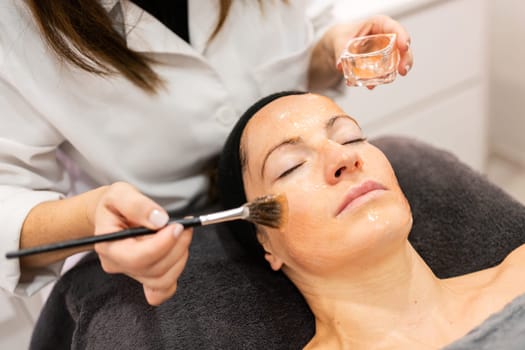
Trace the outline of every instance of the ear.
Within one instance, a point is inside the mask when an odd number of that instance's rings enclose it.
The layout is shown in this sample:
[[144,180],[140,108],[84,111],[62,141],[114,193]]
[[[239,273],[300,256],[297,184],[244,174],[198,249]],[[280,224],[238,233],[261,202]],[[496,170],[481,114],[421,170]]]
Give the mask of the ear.
[[265,258],[269,263],[271,267],[274,271],[276,271],[280,270],[283,264],[283,262],[280,258],[273,254],[269,252],[266,252],[265,257]]
[[274,271],[276,271],[280,270],[283,264],[283,260],[273,253],[273,251],[270,240],[268,238],[266,233],[264,232],[258,231],[257,234],[257,238],[260,243],[263,247],[265,251],[265,258],[269,263],[271,267]]

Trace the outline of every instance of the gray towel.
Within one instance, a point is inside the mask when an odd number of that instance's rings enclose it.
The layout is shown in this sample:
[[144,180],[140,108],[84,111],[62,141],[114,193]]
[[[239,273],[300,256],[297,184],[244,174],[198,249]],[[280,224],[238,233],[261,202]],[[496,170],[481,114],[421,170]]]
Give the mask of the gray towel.
[[[314,320],[304,300],[292,284],[280,273],[255,265],[246,258],[219,224],[215,227],[197,228],[192,242],[190,259],[179,281],[177,294],[159,307],[151,307],[145,302],[140,284],[125,276],[104,274],[94,253],[62,277],[53,290],[41,314],[33,333],[30,349],[301,349],[314,335]],[[525,242],[525,208],[448,153],[410,139],[391,137],[372,141],[383,150],[392,163],[402,187],[412,207],[414,219],[414,225],[409,238],[414,246],[438,276],[447,277],[479,270],[497,264],[513,249]]]

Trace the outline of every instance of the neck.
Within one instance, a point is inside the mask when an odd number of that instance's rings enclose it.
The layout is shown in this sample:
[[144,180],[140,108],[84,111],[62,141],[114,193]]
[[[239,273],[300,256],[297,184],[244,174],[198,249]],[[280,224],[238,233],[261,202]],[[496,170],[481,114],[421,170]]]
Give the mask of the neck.
[[[380,257],[376,257],[363,264],[352,263],[342,271],[315,279],[291,277],[303,294],[316,318],[316,338],[324,343],[336,340],[339,348],[360,345],[367,347],[382,341],[406,342],[405,335],[416,338],[420,333],[425,341],[430,341],[420,332],[426,324],[431,329],[439,323],[447,320],[445,305],[449,292],[434,274],[408,242],[405,242],[400,249],[394,249]],[[415,338],[411,339],[417,344]],[[417,347],[422,347],[422,343]]]

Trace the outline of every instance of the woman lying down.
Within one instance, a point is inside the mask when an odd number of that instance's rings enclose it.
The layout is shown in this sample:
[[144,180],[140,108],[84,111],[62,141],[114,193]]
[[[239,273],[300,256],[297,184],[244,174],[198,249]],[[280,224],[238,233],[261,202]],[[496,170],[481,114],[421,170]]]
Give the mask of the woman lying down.
[[282,270],[303,295],[315,317],[315,334],[305,349],[435,349],[449,345],[453,348],[469,341],[478,348],[499,348],[491,342],[498,338],[505,344],[516,346],[520,331],[523,345],[525,322],[512,322],[525,300],[517,297],[525,292],[525,251],[523,245],[514,251],[500,264],[492,268],[448,279],[438,279],[407,240],[412,224],[410,206],[401,190],[388,160],[380,150],[366,141],[357,122],[328,98],[310,93],[284,92],[266,97],[255,104],[240,119],[226,143],[219,168],[219,184],[225,207],[236,207],[263,195],[284,193],[288,202],[287,224],[278,229],[238,222],[232,223],[230,229],[251,253],[265,260],[273,270]]

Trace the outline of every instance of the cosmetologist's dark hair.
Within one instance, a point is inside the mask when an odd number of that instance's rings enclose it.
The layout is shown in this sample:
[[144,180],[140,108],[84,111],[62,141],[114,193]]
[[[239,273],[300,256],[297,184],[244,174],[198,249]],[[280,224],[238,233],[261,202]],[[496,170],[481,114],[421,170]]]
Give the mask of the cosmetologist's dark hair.
[[[221,204],[224,209],[239,207],[247,202],[242,175],[242,164],[240,148],[241,139],[244,129],[251,118],[262,108],[273,101],[284,96],[305,94],[308,92],[300,91],[283,91],[266,96],[255,103],[242,115],[233,128],[226,141],[219,160],[217,185]],[[255,225],[246,221],[239,220],[230,222],[226,224],[230,232],[252,258],[256,259],[264,257],[264,251],[257,239]]]

